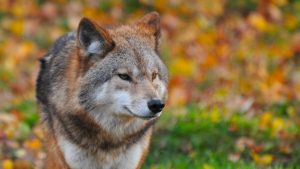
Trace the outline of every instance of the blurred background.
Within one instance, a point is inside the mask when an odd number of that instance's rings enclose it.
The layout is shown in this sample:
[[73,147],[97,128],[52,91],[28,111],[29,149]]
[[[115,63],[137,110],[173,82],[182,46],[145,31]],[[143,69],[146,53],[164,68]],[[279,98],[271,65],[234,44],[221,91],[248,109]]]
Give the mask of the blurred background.
[[0,0],[0,169],[14,169],[42,168],[43,164],[45,145],[38,115],[34,90],[39,64],[38,59],[44,55],[55,40],[66,32],[76,29],[81,17],[86,16],[97,20],[100,25],[110,25],[133,22],[146,13],[155,10],[161,14],[162,34],[161,54],[169,69],[170,73],[169,99],[167,109],[156,126],[149,154],[142,169],[220,169],[253,169],[260,168],[291,169],[300,168],[300,52],[300,1],[296,0],[155,0],[71,0]]

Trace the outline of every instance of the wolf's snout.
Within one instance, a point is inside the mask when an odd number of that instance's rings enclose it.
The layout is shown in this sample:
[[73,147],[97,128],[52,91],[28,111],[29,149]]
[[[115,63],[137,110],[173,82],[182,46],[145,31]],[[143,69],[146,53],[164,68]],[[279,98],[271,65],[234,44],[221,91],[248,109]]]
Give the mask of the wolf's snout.
[[157,113],[161,112],[165,105],[166,104],[162,103],[162,101],[157,99],[153,99],[153,100],[148,101],[147,106],[148,104],[148,108],[152,111],[150,112]]

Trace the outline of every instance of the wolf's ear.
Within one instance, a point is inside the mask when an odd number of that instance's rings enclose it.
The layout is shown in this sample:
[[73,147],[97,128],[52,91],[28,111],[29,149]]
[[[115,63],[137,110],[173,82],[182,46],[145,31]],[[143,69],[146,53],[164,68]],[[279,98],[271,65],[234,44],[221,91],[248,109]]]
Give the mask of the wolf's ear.
[[159,38],[160,36],[160,18],[159,13],[154,11],[155,12],[151,12],[147,14],[137,21],[137,24],[143,24],[149,27],[152,30],[150,30],[153,35],[157,37],[155,38]]
[[77,36],[77,42],[80,48],[84,50],[87,54],[96,54],[98,55],[103,56],[108,52],[114,47],[114,43],[108,32],[103,28],[99,26],[95,23],[87,18],[83,18],[80,22],[78,27]]

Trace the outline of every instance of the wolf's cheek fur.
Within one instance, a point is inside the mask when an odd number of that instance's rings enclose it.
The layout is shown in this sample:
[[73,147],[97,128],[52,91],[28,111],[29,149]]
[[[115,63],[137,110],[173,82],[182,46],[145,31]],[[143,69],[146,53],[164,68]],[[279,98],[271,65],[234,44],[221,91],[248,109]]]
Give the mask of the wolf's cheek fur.
[[126,91],[124,91],[120,90],[122,91],[118,91],[114,93],[113,93],[112,97],[114,101],[114,106],[115,104],[114,108],[115,107],[119,110],[116,110],[116,113],[119,113],[131,115],[130,112],[129,112],[124,108],[126,107],[130,107],[132,100],[131,102],[132,96]]
[[[106,113],[123,114],[132,115],[125,107],[130,108],[128,107],[132,107],[132,99],[135,97],[127,91],[129,90],[119,89],[117,91],[115,84],[116,84],[115,79],[113,79],[109,81],[98,87],[95,91],[95,101],[97,105],[97,110],[101,111],[105,111]],[[105,103],[106,110],[104,110],[100,107],[105,105],[103,103]],[[100,104],[97,103],[102,103]]]
[[108,88],[108,84],[106,83],[105,83],[103,85],[98,88],[97,88],[95,93],[96,97],[94,98],[96,98],[96,102],[99,102],[104,101],[102,100],[106,98],[106,94],[108,91],[107,92]]
[[[116,87],[116,79],[112,79],[98,87],[95,91],[94,95],[96,105],[97,105],[95,110],[99,113],[110,113],[120,115],[125,115],[143,117],[147,117],[151,116],[151,112],[147,104],[148,100],[154,99],[146,96],[150,93],[138,92],[135,90],[127,88],[133,87],[130,83],[128,87],[125,83],[122,89],[115,89],[121,86]],[[163,82],[159,80],[157,80],[155,85],[155,89],[151,95],[164,101],[165,94],[166,92],[166,88]],[[104,105],[105,111],[103,108]],[[158,116],[161,114],[157,114]]]
[[[129,93],[122,90],[115,90],[113,85],[110,82],[112,81],[109,81],[100,86],[96,89],[94,94],[95,96],[96,110],[99,110],[99,113],[104,113],[102,112],[109,113],[113,113],[118,114],[122,113],[123,114],[124,112],[128,114],[125,109],[124,111],[124,105],[130,105],[131,99],[133,97],[130,97]],[[104,111],[102,107],[106,107]]]
[[120,90],[111,92],[109,89],[109,85],[106,83],[98,89],[97,88],[96,101],[99,102],[107,102],[110,108],[107,113],[122,114],[133,116],[138,116],[145,117],[150,115],[150,111],[147,105],[147,100],[143,98],[128,92],[127,90]]

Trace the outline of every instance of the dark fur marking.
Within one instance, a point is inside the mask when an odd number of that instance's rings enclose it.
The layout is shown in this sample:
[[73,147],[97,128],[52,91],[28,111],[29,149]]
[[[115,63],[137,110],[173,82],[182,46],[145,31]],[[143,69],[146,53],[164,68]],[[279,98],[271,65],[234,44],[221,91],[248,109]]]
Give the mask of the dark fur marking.
[[75,34],[74,32],[70,32],[58,38],[54,44],[53,49],[52,47],[51,51],[54,57],[58,55],[58,53],[60,53],[64,48],[68,42],[72,41],[76,39]]
[[48,66],[46,61],[44,58],[45,56],[46,57],[50,54],[47,54],[42,58],[40,60],[40,71],[37,79],[36,90],[36,97],[39,103],[42,114],[42,122],[45,123],[46,121],[48,129],[49,128],[52,129],[53,120],[49,110],[50,104],[48,98],[48,96],[50,92],[50,88],[47,76],[48,76]]

